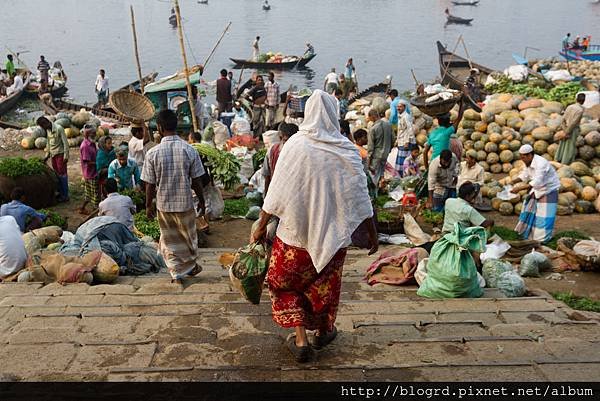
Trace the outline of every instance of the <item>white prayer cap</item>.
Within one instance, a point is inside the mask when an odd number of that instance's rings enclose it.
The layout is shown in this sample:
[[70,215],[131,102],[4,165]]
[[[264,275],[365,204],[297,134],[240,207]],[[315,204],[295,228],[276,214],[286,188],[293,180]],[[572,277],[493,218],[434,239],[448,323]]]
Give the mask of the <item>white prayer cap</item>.
[[531,145],[527,144],[524,145],[520,147],[522,148],[519,149],[519,153],[525,155],[525,154],[529,154],[533,152],[534,151]]

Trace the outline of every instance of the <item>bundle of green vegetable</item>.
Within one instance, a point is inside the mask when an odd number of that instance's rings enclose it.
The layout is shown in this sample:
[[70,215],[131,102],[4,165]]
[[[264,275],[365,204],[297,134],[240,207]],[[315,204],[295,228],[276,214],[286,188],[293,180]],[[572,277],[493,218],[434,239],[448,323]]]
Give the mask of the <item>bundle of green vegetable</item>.
[[561,84],[550,88],[546,88],[547,84],[535,83],[513,83],[511,79],[503,75],[495,77],[497,82],[485,87],[486,91],[493,93],[507,93],[528,96],[526,97],[544,99],[550,101],[557,101],[566,106],[574,102],[576,94],[583,89],[579,82],[570,82]]
[[120,192],[121,195],[127,196],[131,198],[138,211],[145,210],[145,205],[146,199],[145,192],[138,191],[134,189],[127,189]]
[[15,177],[37,175],[43,173],[48,169],[41,159],[37,158],[32,158],[26,159],[19,157],[13,157],[11,158],[4,158],[0,159],[0,175],[8,177]]
[[138,230],[145,235],[150,237],[157,241],[160,239],[160,230],[159,225],[157,219],[151,220],[148,219],[144,211],[135,214],[134,219],[134,224],[137,229]]
[[226,199],[224,202],[224,208],[223,215],[228,216],[245,216],[248,212],[250,207],[250,203],[248,199],[244,197],[245,198],[233,199]]
[[424,209],[421,213],[423,220],[427,223],[434,225],[439,225],[443,223],[444,217],[444,213],[440,212],[436,212],[432,210],[426,209]]
[[252,159],[253,163],[254,170],[257,171],[263,163],[267,153],[266,147],[261,149],[257,150]]
[[67,220],[57,213],[53,211],[46,209],[41,209],[37,211],[45,215],[46,215],[46,219],[43,223],[43,227],[56,226],[66,229],[67,227]]
[[208,160],[207,166],[210,168],[213,178],[223,184],[224,187],[227,191],[233,189],[240,181],[238,174],[240,170],[241,165],[238,159],[233,154],[219,150],[208,145],[200,144],[194,144],[192,145],[199,154]]

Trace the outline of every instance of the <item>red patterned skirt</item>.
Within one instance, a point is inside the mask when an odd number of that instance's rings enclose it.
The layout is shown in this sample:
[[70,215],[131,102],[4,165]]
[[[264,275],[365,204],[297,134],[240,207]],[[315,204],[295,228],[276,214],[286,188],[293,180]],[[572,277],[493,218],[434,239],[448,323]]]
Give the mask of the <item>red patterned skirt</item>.
[[318,274],[306,249],[298,248],[285,244],[277,236],[274,240],[267,279],[272,302],[273,320],[282,327],[287,328],[302,326],[309,330],[333,330],[340,298],[341,280],[343,266],[346,254],[346,249],[339,250],[326,267]]

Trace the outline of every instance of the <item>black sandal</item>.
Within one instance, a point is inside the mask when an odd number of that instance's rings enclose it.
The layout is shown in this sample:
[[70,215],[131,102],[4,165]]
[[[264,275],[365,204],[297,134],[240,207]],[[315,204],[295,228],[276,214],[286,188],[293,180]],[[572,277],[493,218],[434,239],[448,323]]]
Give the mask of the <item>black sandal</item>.
[[298,363],[305,363],[309,361],[313,357],[314,351],[310,345],[302,346],[301,347],[297,346],[295,341],[296,339],[296,335],[292,333],[287,337],[286,341],[286,345],[288,349],[292,354],[295,358]]
[[187,272],[186,276],[191,277],[193,277],[200,273],[203,269],[201,265],[197,264],[196,264],[194,268],[188,273]]
[[337,336],[337,330],[335,326],[334,326],[332,331],[329,332],[324,335],[319,336],[315,335],[311,344],[313,348],[318,350],[326,346],[332,342]]

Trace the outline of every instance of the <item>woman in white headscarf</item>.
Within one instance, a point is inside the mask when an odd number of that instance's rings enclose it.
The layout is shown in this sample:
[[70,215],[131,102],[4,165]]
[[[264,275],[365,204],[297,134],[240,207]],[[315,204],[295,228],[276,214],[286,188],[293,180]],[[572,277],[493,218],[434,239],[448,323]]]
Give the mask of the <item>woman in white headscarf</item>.
[[[265,200],[258,227],[252,235],[251,241],[256,242],[265,239],[267,224],[272,216],[278,217],[280,221],[274,241],[267,280],[271,294],[274,322],[285,328],[295,328],[295,332],[288,337],[286,345],[299,362],[306,362],[311,358],[314,348],[321,348],[333,340],[337,333],[334,324],[340,297],[341,275],[347,247],[351,244],[351,235],[363,223],[368,229],[371,255],[377,251],[377,237],[364,169],[357,148],[340,133],[337,102],[335,97],[317,89],[306,103],[305,118],[298,132],[288,140],[279,157],[278,164]],[[313,341],[309,343],[306,330],[316,330]]]

